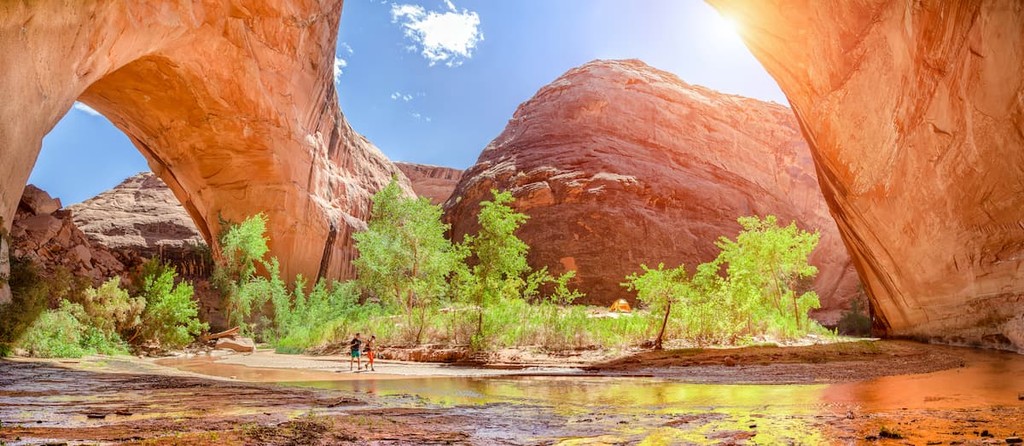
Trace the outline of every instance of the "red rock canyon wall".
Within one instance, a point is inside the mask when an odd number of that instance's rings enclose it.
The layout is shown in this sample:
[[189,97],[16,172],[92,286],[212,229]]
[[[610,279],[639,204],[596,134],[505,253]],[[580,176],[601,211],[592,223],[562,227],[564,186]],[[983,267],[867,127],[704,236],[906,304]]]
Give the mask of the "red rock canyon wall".
[[891,335],[924,337],[946,342],[975,343],[1024,351],[1024,104],[1024,3],[1014,0],[943,1],[874,0],[708,0],[724,14],[735,19],[748,46],[785,91],[814,154],[822,189],[868,290],[881,324]]

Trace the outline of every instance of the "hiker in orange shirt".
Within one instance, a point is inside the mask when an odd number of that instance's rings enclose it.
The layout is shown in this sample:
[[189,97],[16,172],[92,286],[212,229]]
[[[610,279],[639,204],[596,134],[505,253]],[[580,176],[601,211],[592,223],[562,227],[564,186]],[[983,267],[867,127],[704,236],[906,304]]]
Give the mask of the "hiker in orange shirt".
[[372,371],[375,371],[374,367],[375,353],[374,349],[375,347],[375,336],[371,334],[371,337],[366,341],[365,346],[363,351],[367,355],[368,361],[367,368]]

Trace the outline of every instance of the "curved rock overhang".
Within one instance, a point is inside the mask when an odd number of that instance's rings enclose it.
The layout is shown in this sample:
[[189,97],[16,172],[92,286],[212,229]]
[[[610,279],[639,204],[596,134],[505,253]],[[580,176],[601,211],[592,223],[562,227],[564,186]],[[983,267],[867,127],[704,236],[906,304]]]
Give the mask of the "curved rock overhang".
[[1024,4],[1011,0],[958,1],[846,0],[708,0],[724,14],[736,20],[746,44],[786,93],[814,155],[821,187],[872,300],[879,325],[891,335],[1022,350],[1024,346],[1024,82]]
[[131,140],[188,211],[202,234],[213,245],[224,221],[239,221],[260,211],[267,215],[272,254],[280,259],[284,276],[351,278],[352,234],[368,215],[369,196],[395,176],[406,179],[377,148],[351,129],[339,108],[332,74],[342,0],[289,0],[269,2],[207,1],[89,2],[4,2],[0,7],[0,84],[5,94],[0,106],[0,217],[8,229],[44,137],[78,99],[103,114]]

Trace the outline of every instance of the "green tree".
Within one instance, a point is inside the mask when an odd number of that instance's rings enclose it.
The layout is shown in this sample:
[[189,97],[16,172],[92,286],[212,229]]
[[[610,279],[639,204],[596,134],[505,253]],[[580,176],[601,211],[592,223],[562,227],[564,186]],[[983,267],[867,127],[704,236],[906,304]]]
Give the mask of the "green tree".
[[223,295],[225,316],[229,324],[239,326],[243,331],[248,332],[253,309],[261,306],[269,299],[266,294],[257,292],[247,287],[257,276],[257,265],[264,262],[263,258],[269,250],[265,234],[267,219],[262,213],[250,217],[238,224],[230,224],[220,237],[221,255],[217,258],[212,281]]
[[478,310],[476,336],[481,340],[484,334],[484,313],[487,305],[500,299],[521,297],[528,284],[523,276],[530,271],[526,258],[529,246],[515,235],[516,230],[527,220],[527,216],[514,210],[510,205],[515,201],[511,193],[492,190],[493,200],[483,201],[478,215],[479,231],[476,235],[466,236],[464,242],[474,257],[475,262],[469,270],[468,276],[463,278],[466,289],[465,293]]
[[175,285],[177,274],[174,267],[152,259],[147,266],[148,273],[143,276],[140,297],[145,303],[138,329],[132,337],[128,339],[129,344],[137,340],[159,343],[162,348],[172,349],[186,346],[200,333],[209,327],[198,320],[198,304],[194,299],[194,290],[191,284],[183,281]]
[[685,299],[691,292],[688,277],[684,265],[666,270],[663,264],[659,264],[656,270],[641,264],[643,274],[634,273],[627,277],[622,285],[631,291],[636,291],[639,300],[649,308],[652,314],[661,315],[661,321],[659,330],[654,342],[654,349],[662,350],[667,325],[671,317],[673,307]]
[[446,282],[456,264],[462,260],[461,252],[444,236],[449,226],[441,222],[441,206],[432,205],[427,198],[405,198],[396,180],[392,179],[388,185],[374,195],[371,215],[367,229],[353,235],[360,256],[353,262],[357,270],[360,284],[390,305],[401,309],[415,342],[420,343],[430,310],[446,292]]
[[722,250],[716,262],[726,267],[728,291],[734,301],[733,306],[748,315],[748,329],[755,323],[763,323],[782,328],[785,332],[793,334],[804,333],[809,327],[807,312],[820,306],[817,295],[812,291],[799,294],[796,288],[799,280],[812,278],[817,274],[817,268],[809,263],[809,256],[819,242],[820,234],[802,231],[793,223],[787,226],[779,226],[776,216],[768,216],[763,219],[756,217],[742,217],[737,220],[743,229],[734,241],[721,237],[716,245]]

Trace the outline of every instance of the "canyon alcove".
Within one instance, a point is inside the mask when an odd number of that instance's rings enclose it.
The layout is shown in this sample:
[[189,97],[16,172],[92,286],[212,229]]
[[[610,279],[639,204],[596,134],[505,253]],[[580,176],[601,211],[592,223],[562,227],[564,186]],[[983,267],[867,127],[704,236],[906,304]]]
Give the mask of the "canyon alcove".
[[[813,155],[821,188],[870,297],[881,328],[890,334],[1019,349],[1024,343],[1024,215],[1019,202],[1024,190],[1024,104],[1024,6],[1017,2],[799,1],[710,0],[712,4],[737,21],[746,43],[786,92]],[[281,259],[284,275],[351,277],[351,232],[363,224],[370,194],[400,172],[373,145],[352,130],[341,113],[330,74],[342,1],[292,0],[254,5],[243,1],[1,4],[0,52],[6,55],[0,68],[0,83],[8,94],[0,108],[0,217],[8,228],[44,136],[78,99],[94,108],[125,132],[186,208],[204,237],[212,243],[223,219],[237,221],[260,210],[268,215],[272,253]]]

